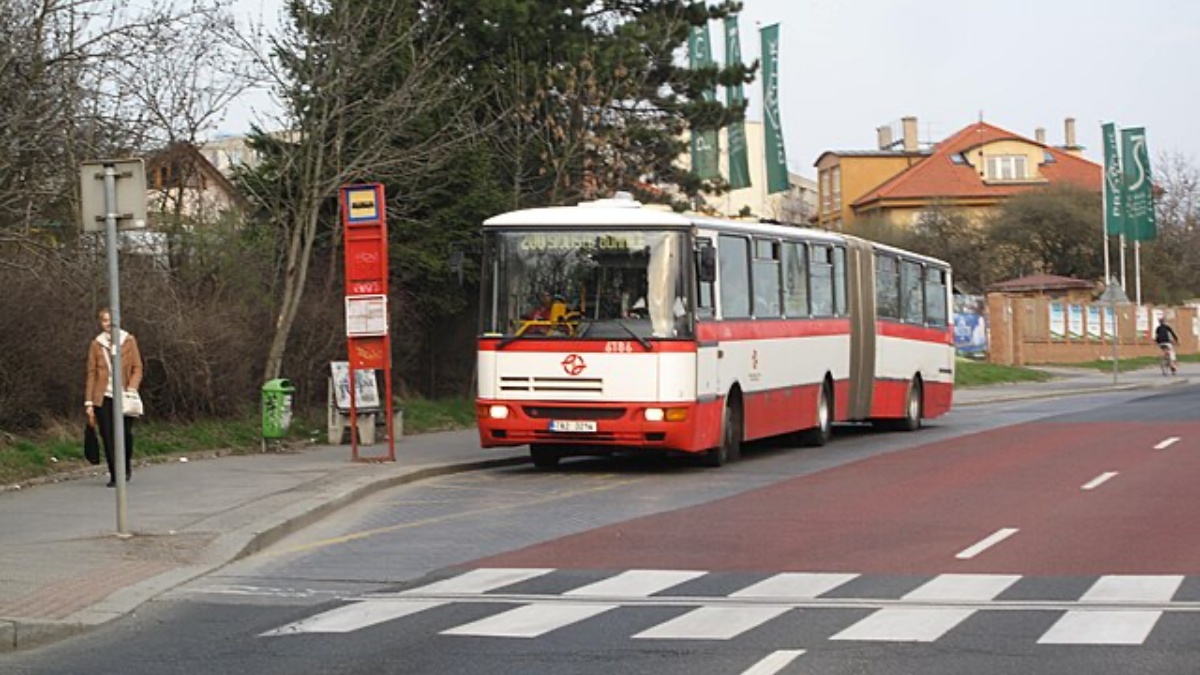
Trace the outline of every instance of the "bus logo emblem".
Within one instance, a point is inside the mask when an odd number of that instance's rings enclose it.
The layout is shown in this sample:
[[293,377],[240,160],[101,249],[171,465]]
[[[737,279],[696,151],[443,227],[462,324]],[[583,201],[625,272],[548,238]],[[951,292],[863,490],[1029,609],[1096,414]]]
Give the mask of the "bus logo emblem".
[[585,370],[587,366],[582,356],[575,354],[570,354],[562,362],[563,370],[569,375],[574,376],[578,376]]

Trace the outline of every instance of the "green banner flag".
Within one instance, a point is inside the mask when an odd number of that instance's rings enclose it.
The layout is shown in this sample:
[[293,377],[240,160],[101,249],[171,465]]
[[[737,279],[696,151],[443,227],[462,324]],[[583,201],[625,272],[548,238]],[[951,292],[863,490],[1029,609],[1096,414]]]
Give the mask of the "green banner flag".
[[789,186],[786,158],[778,100],[779,85],[778,71],[780,48],[778,23],[761,29],[764,92],[763,101],[764,111],[765,143],[764,151],[767,171],[767,194],[786,191]]
[[1105,203],[1104,222],[1106,235],[1110,236],[1121,235],[1124,231],[1124,219],[1125,187],[1121,164],[1116,129],[1113,123],[1102,124],[1104,159],[1104,199]]
[[[739,121],[730,125],[727,131],[729,154],[729,184],[732,189],[748,188],[751,184],[744,121]],[[730,14],[724,20],[726,66],[731,67],[742,62],[737,14]],[[726,104],[731,107],[742,104],[745,99],[741,82],[726,89]]]
[[1122,130],[1122,150],[1126,199],[1125,204],[1125,231],[1128,237],[1135,241],[1144,241],[1156,239],[1156,220],[1154,208],[1150,162],[1144,127]]
[[[702,179],[710,180],[720,178],[719,155],[719,139],[717,130],[692,132],[690,144],[692,163],[692,173]],[[709,29],[707,22],[702,26],[692,26],[689,42],[689,62],[692,69],[704,68],[713,65]],[[708,101],[715,101],[716,97],[715,89],[704,91],[703,98]]]

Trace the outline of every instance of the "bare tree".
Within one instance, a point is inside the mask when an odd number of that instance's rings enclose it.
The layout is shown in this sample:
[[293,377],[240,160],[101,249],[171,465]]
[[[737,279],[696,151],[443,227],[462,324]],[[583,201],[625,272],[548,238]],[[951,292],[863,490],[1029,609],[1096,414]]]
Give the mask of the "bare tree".
[[[153,118],[163,99],[153,95],[171,84],[180,74],[151,67],[172,60],[195,68],[196,77],[185,83],[196,92],[215,91],[206,80],[213,72],[179,57],[212,37],[205,29],[220,14],[221,0],[205,0],[148,7],[132,0],[0,0],[0,22],[6,38],[0,48],[0,187],[0,232],[28,237],[36,230],[58,241],[74,231],[79,163],[84,159],[133,153],[144,149],[147,138],[161,137],[162,125]],[[209,97],[210,110],[220,105],[220,101]]]
[[1145,244],[1142,251],[1143,283],[1149,297],[1160,302],[1182,302],[1200,297],[1200,170],[1185,157],[1177,153],[1161,153],[1155,165],[1154,177],[1156,218],[1158,231],[1156,240]]
[[[341,185],[370,180],[399,185],[416,185],[419,177],[448,157],[450,148],[471,138],[473,99],[463,91],[457,74],[444,67],[454,26],[438,25],[436,14],[414,13],[413,3],[399,0],[313,2],[296,0],[288,6],[293,19],[287,31],[270,42],[270,50],[260,54],[260,65],[269,73],[289,112],[283,121],[273,173],[291,182],[290,189],[259,182],[252,196],[279,231],[283,251],[282,285],[274,332],[265,367],[265,379],[278,378],[305,289],[317,237],[327,233],[336,241],[339,236],[338,221],[331,207]],[[409,195],[391,198],[388,208],[401,212]]]

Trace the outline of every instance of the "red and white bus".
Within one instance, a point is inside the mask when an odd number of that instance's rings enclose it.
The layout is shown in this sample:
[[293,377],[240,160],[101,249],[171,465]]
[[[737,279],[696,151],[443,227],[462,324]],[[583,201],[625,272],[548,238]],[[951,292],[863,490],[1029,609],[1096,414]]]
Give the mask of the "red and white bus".
[[955,357],[951,320],[951,269],[944,261],[848,236],[805,228],[724,220],[645,207],[623,194],[614,199],[505,213],[485,221],[481,336],[478,347],[478,429],[483,447],[529,445],[535,465],[553,468],[566,455],[648,451],[695,454],[714,467],[736,458],[744,441],[792,433],[814,446],[829,441],[832,422],[869,421],[911,430],[951,409]]

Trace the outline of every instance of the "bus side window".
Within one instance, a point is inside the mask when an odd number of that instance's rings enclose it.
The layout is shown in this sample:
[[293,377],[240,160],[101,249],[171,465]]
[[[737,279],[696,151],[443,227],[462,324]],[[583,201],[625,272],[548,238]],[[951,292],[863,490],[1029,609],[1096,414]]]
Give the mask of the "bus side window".
[[834,256],[833,261],[834,292],[835,312],[837,316],[848,316],[846,281],[846,249],[839,247],[835,247],[833,251]]
[[924,297],[922,279],[922,268],[920,264],[914,261],[902,260],[900,264],[901,299],[902,305],[902,320],[907,323],[924,324]]
[[784,312],[790,318],[799,318],[809,316],[807,273],[807,254],[804,243],[788,242],[784,244],[783,258]]
[[749,241],[745,237],[722,235],[719,238],[718,263],[720,292],[719,290],[721,319],[750,318],[751,302],[750,271],[749,264]]
[[754,317],[759,318],[777,318],[781,316],[780,295],[780,246],[778,242],[764,239],[756,239],[754,243],[755,253],[752,265],[754,301]]
[[895,319],[900,319],[900,287],[898,263],[897,259],[888,255],[876,254],[876,295],[877,313],[880,318]]
[[812,315],[822,317],[833,316],[835,311],[832,254],[832,248],[826,245],[810,245],[810,260],[809,270],[810,274],[811,304]]
[[935,268],[926,268],[925,295],[925,312],[927,325],[940,328],[945,328],[948,322],[947,301],[947,292],[944,270]]

